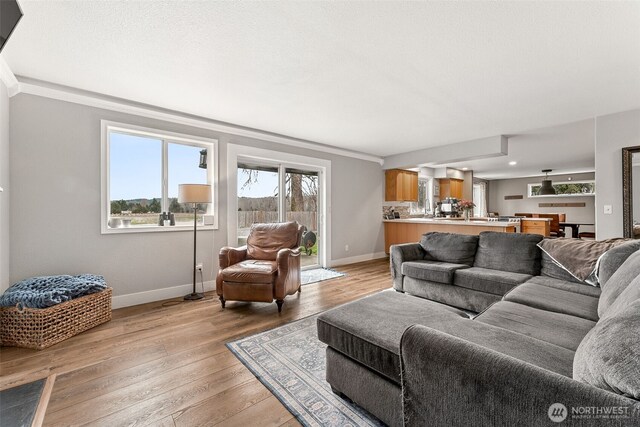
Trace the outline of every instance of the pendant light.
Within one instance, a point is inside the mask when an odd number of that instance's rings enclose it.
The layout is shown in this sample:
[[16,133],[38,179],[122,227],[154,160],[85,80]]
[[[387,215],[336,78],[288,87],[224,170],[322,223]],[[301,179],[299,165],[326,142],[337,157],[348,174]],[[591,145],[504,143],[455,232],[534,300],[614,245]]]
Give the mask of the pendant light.
[[540,189],[539,191],[539,195],[554,195],[557,193],[556,192],[552,185],[552,181],[548,178],[548,173],[552,171],[551,169],[546,169],[541,171],[546,174],[545,175],[545,179],[542,180],[542,184]]

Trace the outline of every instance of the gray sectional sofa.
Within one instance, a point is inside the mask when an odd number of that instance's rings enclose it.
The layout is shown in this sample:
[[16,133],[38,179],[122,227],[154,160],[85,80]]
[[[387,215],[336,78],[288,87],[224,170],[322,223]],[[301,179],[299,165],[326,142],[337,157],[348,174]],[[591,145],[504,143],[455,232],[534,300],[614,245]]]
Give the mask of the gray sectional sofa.
[[[394,288],[323,313],[318,319],[319,339],[328,344],[326,377],[334,392],[349,398],[389,425],[423,426],[518,425],[553,425],[564,415],[563,423],[571,425],[640,425],[640,241],[626,243],[607,252],[600,261],[600,288],[579,282],[542,255],[536,245],[541,237],[521,234],[483,233],[479,237],[437,234],[426,235],[420,244],[393,246],[390,254]],[[480,311],[480,315],[470,316],[470,311]]]

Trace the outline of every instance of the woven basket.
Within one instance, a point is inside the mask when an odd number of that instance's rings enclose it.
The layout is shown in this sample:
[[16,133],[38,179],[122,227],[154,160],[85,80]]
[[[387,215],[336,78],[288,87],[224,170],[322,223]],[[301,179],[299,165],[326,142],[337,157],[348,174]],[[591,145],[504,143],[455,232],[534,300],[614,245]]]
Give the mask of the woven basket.
[[112,289],[108,288],[103,291],[75,299],[43,309],[7,307],[0,307],[0,345],[39,349],[43,349],[76,335],[84,331],[110,320],[112,315],[111,306]]

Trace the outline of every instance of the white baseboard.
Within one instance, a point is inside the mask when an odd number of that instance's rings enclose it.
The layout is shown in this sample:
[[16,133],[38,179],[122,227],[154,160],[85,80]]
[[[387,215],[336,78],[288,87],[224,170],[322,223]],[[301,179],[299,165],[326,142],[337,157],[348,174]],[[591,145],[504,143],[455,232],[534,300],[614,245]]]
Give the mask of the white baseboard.
[[[186,285],[177,286],[153,290],[123,295],[117,295],[112,298],[112,308],[114,309],[158,301],[183,296],[192,292],[193,288],[193,284],[188,284]],[[204,291],[210,291],[215,290],[215,281],[204,281]],[[197,290],[200,291],[202,286],[198,282],[197,286]]]
[[[112,308],[115,309],[178,297],[189,294],[193,288],[192,283],[183,285],[129,294],[123,295],[117,295],[112,298]],[[387,257],[386,252],[377,252],[362,255],[332,260],[329,266],[331,267],[378,259]],[[203,282],[205,291],[215,291],[215,280]],[[196,286],[198,290],[202,289],[199,282]]]
[[384,252],[380,252],[372,253],[350,257],[343,258],[332,260],[330,263],[330,267],[332,267],[349,264],[384,258],[388,255]]

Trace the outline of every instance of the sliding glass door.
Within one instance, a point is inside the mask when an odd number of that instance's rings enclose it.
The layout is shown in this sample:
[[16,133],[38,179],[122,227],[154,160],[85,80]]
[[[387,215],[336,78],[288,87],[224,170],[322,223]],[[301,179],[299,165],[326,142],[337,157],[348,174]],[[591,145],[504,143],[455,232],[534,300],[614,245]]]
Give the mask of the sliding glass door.
[[302,267],[319,265],[318,256],[318,250],[320,243],[318,198],[319,172],[287,167],[285,170],[285,181],[287,189],[285,203],[286,221],[296,221],[304,226],[306,230],[301,242],[301,263]]
[[248,159],[238,162],[237,175],[237,241],[238,245],[244,245],[252,223],[269,223],[287,221],[296,221],[306,228],[301,244],[301,264],[303,268],[315,267],[322,264],[321,253],[322,233],[320,209],[320,171],[292,164],[278,164]]
[[238,207],[237,237],[239,246],[245,245],[251,224],[256,223],[271,223],[280,221],[279,186],[280,188],[279,167],[265,164],[238,163],[237,183]]

